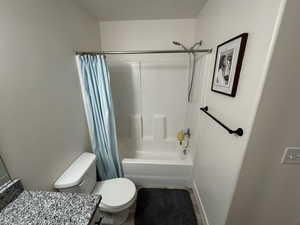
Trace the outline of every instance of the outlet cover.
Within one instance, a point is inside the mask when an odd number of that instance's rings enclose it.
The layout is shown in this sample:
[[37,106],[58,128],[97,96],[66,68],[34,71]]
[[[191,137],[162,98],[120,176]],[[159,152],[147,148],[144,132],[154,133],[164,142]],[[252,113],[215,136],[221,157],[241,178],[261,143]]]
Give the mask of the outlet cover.
[[283,164],[300,164],[300,147],[287,147],[284,151],[284,153],[282,157],[281,162]]

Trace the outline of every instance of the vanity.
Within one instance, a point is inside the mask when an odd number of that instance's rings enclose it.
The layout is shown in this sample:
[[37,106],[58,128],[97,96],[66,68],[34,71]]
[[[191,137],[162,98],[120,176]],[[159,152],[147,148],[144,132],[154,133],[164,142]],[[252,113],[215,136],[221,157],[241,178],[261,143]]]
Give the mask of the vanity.
[[93,194],[73,193],[52,192],[40,191],[30,191],[24,190],[22,183],[20,179],[11,180],[5,168],[4,163],[0,161],[0,217],[0,225],[51,225],[53,224],[58,225],[88,225],[101,224],[101,219],[98,208],[102,196]]

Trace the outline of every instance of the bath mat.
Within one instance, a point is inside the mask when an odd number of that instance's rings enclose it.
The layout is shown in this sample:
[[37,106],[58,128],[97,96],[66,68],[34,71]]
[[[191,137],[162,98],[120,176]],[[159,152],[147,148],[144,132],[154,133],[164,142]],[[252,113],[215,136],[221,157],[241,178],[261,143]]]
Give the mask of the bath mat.
[[147,188],[143,188],[138,191],[136,210],[135,215],[135,225],[197,225],[197,221],[192,203],[189,192],[185,190],[175,189],[169,189]]

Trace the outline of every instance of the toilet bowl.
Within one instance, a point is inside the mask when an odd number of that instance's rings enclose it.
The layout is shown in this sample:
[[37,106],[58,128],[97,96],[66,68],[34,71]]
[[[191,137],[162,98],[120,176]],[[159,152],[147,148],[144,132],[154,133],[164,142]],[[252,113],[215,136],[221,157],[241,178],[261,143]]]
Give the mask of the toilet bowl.
[[61,192],[71,192],[92,193],[101,195],[102,199],[99,205],[100,214],[103,216],[102,224],[109,224],[118,225],[124,223],[128,216],[129,208],[134,202],[136,198],[136,188],[134,183],[130,180],[126,178],[118,178],[97,182],[96,181],[96,156],[91,153],[83,153],[80,157],[75,160],[72,164],[57,180],[54,185],[55,189]]

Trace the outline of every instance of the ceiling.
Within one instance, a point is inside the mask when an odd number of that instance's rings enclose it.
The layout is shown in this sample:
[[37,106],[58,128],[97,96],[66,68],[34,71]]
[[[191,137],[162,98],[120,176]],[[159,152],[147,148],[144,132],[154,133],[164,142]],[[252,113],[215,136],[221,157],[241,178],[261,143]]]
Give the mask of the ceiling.
[[85,9],[88,10],[91,15],[95,16],[101,21],[124,20],[163,19],[195,18],[207,0],[74,0],[81,6]]

